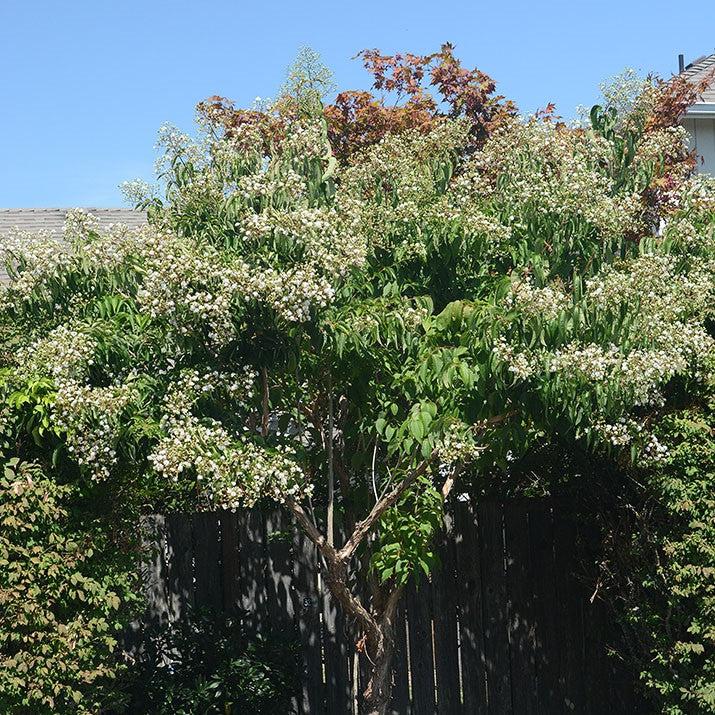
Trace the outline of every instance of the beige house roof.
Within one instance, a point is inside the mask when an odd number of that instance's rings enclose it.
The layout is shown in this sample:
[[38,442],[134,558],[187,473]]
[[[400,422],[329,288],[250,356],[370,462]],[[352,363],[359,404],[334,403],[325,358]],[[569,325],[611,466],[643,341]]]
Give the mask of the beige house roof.
[[706,104],[715,104],[715,54],[711,54],[699,58],[686,66],[682,74],[690,81],[695,84],[700,82],[709,77],[710,78],[709,87],[701,96],[699,103]]
[[[0,208],[0,235],[5,234],[16,228],[25,231],[32,232],[40,230],[47,230],[53,233],[61,233],[67,212],[72,209],[64,208]],[[117,208],[85,208],[84,210],[96,216],[102,226],[118,223],[123,223],[133,228],[145,225],[147,221],[145,213],[131,209]]]

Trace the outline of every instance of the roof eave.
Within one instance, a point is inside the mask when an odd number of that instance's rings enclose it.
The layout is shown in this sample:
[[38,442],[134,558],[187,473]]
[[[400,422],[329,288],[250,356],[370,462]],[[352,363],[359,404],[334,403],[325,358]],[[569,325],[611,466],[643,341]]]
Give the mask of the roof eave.
[[715,103],[697,103],[688,108],[685,116],[688,118],[715,118]]

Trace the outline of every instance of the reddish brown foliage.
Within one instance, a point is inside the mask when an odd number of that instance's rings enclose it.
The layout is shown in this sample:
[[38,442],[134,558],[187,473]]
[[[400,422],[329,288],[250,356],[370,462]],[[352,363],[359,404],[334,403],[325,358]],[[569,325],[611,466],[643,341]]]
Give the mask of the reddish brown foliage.
[[682,75],[677,75],[669,80],[659,80],[656,85],[657,93],[657,98],[655,106],[646,123],[645,128],[646,132],[678,125],[688,107],[697,102],[698,98],[709,86],[715,77],[715,70],[698,83],[692,83]]
[[235,139],[240,137],[244,129],[252,129],[261,136],[263,143],[263,151],[269,153],[270,149],[279,144],[284,132],[284,126],[280,115],[254,110],[236,109],[231,100],[218,96],[212,96],[196,105],[198,114],[210,125],[221,129],[227,138]]
[[[656,93],[656,101],[645,122],[644,135],[679,125],[688,107],[697,102],[700,96],[709,86],[715,76],[714,71],[697,83],[692,83],[682,75],[677,75],[668,80],[658,80],[655,85]],[[661,213],[668,210],[672,199],[685,179],[692,173],[696,163],[695,151],[689,151],[684,146],[664,154],[662,167],[655,174],[650,185],[644,192],[644,200],[646,205],[657,207]]]
[[[345,91],[338,94],[334,104],[326,106],[324,112],[328,127],[328,135],[334,153],[338,160],[346,163],[354,153],[379,141],[386,135],[412,129],[427,132],[434,122],[444,117],[463,117],[470,121],[472,145],[478,147],[499,123],[516,112],[514,104],[495,94],[495,83],[488,75],[476,69],[466,70],[454,56],[452,44],[444,44],[439,52],[427,55],[400,54],[384,55],[377,50],[365,50],[358,55],[373,78],[373,89],[386,93],[379,97],[367,91]],[[254,110],[236,109],[231,101],[215,95],[200,103],[197,110],[208,124],[218,128],[229,138],[238,139],[246,130],[259,133],[266,151],[279,145],[286,120],[293,116],[297,106],[288,97],[282,98],[271,113]],[[389,94],[395,100],[391,105],[386,104]],[[430,93],[430,87],[435,91],[436,97]]]
[[[377,50],[364,50],[360,54],[366,69],[373,75],[373,89],[395,96],[395,104],[387,105],[385,96],[379,98],[368,92],[349,91],[340,93],[333,104],[325,108],[331,143],[337,157],[345,163],[357,151],[378,141],[387,134],[411,129],[426,130],[440,117],[464,117],[471,123],[473,144],[480,145],[497,124],[516,112],[514,104],[495,94],[495,83],[489,76],[477,69],[466,70],[455,57],[452,44],[444,44],[439,52],[428,55],[399,54],[383,55]],[[429,88],[436,90],[437,99],[430,93]]]

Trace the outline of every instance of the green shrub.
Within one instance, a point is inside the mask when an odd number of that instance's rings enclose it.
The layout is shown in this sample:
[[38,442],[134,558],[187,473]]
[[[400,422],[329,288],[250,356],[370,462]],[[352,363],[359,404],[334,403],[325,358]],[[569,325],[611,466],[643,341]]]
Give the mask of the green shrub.
[[171,625],[149,633],[145,640],[143,657],[132,674],[133,694],[128,711],[132,713],[149,713],[159,715],[193,715],[197,713],[219,713],[223,715],[234,713],[286,713],[290,711],[290,699],[296,692],[299,684],[297,644],[288,634],[271,634],[268,638],[258,637],[249,638],[239,619],[218,619],[203,613],[186,622]]
[[68,511],[64,505],[73,491],[48,479],[36,465],[13,459],[6,463],[0,482],[0,712],[33,714],[96,712],[106,699],[120,667],[116,655],[118,635],[123,623],[122,607],[132,592],[125,574],[114,572],[95,549],[99,541],[90,533],[77,533],[68,528]]
[[641,666],[644,682],[655,696],[661,711],[672,715],[715,712],[715,402],[700,408],[692,408],[668,415],[661,422],[656,433],[666,451],[647,475],[645,483],[646,498],[641,509],[642,520],[632,538],[631,550],[639,559],[639,571],[622,575],[638,582],[627,603],[627,616],[643,646]]

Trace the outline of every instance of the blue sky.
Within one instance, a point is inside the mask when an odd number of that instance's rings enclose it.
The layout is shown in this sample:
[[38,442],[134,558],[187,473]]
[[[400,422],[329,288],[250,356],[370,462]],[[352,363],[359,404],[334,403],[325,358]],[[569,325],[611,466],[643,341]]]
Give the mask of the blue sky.
[[321,53],[341,88],[365,88],[369,83],[359,62],[350,58],[363,47],[420,53],[435,51],[443,41],[451,41],[467,67],[477,66],[497,79],[499,89],[527,113],[554,100],[563,116],[572,116],[576,105],[594,102],[599,82],[629,66],[666,75],[676,70],[679,51],[689,59],[715,51],[715,1],[699,0],[682,3],[671,0],[514,0],[421,2],[359,0],[351,2],[308,0],[250,2],[223,0],[168,1],[164,0],[0,0],[0,207],[83,206],[122,206],[118,183],[137,177],[151,179],[157,128],[166,121],[190,130],[195,102],[214,93],[233,98],[239,104],[250,104],[256,96],[273,97],[298,49],[307,44]]

